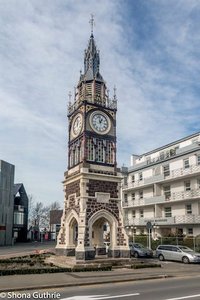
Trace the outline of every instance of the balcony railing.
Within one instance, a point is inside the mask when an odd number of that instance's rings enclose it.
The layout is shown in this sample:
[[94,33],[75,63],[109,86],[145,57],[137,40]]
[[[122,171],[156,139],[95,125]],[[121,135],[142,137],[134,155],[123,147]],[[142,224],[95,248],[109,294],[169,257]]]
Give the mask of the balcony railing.
[[176,192],[171,194],[171,197],[169,197],[166,199],[167,201],[176,200],[182,200],[186,199],[199,198],[200,196],[200,189],[192,189],[194,190],[184,191]]
[[148,198],[139,199],[124,201],[122,203],[122,207],[129,207],[140,206],[144,205],[155,204],[173,201],[178,201],[188,199],[200,198],[200,189],[192,189],[194,190],[186,191],[182,191],[164,195],[150,197]]
[[156,226],[168,225],[181,224],[199,224],[200,222],[200,215],[196,215],[193,214],[189,215],[183,215],[171,217],[167,217],[149,218],[139,218],[125,219],[124,225],[127,226],[146,226],[147,222],[149,222],[149,220],[152,224],[156,224]]
[[192,165],[188,167],[190,168],[180,168],[173,170],[165,172],[165,175],[164,173],[152,176],[145,178],[142,180],[140,180],[126,184],[123,185],[123,189],[128,189],[140,187],[143,187],[144,185],[153,184],[157,182],[164,181],[164,180],[176,178],[190,175],[198,173],[200,173],[200,165]]
[[160,195],[162,196],[155,196],[147,198],[138,199],[132,200],[128,200],[128,202],[126,201],[122,203],[122,206],[125,207],[130,207],[146,205],[150,204],[154,204],[159,203],[167,201],[166,200],[164,195]]
[[193,174],[200,172],[200,165],[192,165],[187,168],[181,168],[170,171],[170,174],[167,176],[165,176],[165,179],[167,179],[179,177],[188,175]]

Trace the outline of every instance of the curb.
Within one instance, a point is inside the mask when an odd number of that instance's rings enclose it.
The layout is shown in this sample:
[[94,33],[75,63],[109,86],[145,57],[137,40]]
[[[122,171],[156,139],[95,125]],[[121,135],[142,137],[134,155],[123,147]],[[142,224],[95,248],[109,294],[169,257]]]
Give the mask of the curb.
[[168,278],[172,278],[175,276],[165,274],[163,275],[161,275],[151,276],[143,278],[144,277],[138,278],[132,278],[122,279],[112,280],[97,282],[90,282],[74,283],[58,284],[52,285],[51,283],[51,286],[47,285],[22,287],[12,288],[6,288],[2,290],[0,287],[0,293],[4,292],[4,293],[8,292],[21,291],[27,290],[44,289],[51,288],[49,289],[66,287],[81,286],[93,285],[104,284],[113,283],[126,282],[137,281],[146,280],[163,279]]

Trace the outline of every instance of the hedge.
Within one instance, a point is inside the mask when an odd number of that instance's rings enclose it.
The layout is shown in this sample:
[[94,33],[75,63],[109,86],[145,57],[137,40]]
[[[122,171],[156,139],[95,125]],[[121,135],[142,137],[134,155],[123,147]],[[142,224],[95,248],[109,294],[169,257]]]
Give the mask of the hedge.
[[110,271],[112,270],[112,266],[108,266],[104,267],[89,267],[75,268],[77,267],[71,268],[46,268],[30,269],[26,269],[0,270],[0,276],[13,275],[33,274],[37,274],[52,273],[71,272],[77,272],[96,271]]
[[132,267],[130,268],[135,269],[148,268],[152,268],[161,267],[161,265],[159,264],[135,264],[130,266]]

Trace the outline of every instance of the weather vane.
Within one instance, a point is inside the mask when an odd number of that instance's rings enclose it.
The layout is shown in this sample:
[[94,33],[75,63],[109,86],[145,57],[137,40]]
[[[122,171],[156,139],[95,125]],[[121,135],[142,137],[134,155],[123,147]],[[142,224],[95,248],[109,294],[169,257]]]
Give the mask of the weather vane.
[[95,24],[94,21],[94,16],[95,15],[91,14],[91,18],[89,22],[91,26],[91,34],[93,34],[93,29]]

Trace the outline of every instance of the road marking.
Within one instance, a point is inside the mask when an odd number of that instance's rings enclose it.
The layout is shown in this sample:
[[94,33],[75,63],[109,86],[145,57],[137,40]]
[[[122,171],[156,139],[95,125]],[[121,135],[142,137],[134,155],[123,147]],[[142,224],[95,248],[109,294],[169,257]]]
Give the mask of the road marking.
[[174,298],[164,299],[167,300],[178,300],[187,299],[200,297],[200,294],[196,294],[198,295],[192,295],[180,297]]
[[117,295],[113,296],[103,295],[95,295],[79,296],[75,296],[67,298],[60,299],[63,300],[91,300],[108,299],[112,299],[122,297],[126,297],[137,296],[141,295],[139,293],[135,293],[133,294]]

